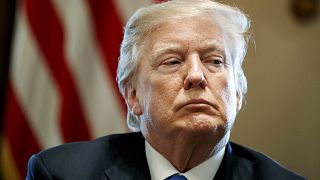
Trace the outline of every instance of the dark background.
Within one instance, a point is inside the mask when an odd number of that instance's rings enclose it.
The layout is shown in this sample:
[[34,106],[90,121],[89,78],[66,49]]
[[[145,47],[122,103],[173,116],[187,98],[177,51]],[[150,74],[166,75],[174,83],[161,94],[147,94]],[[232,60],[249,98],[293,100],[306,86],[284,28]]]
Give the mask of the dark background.
[[15,14],[16,0],[1,0],[0,3],[0,132],[2,132],[3,128],[3,115],[5,96],[6,87],[8,82],[8,73],[10,61],[10,55],[12,44],[12,38]]

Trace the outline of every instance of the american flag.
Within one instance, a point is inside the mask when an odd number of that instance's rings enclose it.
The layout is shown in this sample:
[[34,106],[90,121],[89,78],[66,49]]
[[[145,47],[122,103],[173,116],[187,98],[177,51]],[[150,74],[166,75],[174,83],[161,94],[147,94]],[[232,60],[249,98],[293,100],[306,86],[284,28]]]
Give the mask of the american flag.
[[27,162],[31,154],[67,142],[91,139],[108,134],[127,131],[126,122],[126,107],[117,89],[115,80],[120,44],[122,39],[123,25],[137,8],[155,3],[156,0],[20,0],[17,12],[16,19],[10,73],[10,77],[5,106],[3,140],[1,146],[1,167],[3,179],[12,180],[24,179],[27,168]]

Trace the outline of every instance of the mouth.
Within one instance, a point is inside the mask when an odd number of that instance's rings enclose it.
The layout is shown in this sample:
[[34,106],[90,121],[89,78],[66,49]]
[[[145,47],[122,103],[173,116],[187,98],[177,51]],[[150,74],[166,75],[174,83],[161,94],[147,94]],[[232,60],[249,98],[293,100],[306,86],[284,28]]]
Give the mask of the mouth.
[[201,99],[193,99],[189,100],[184,103],[182,103],[179,107],[178,105],[178,110],[182,109],[183,108],[187,108],[193,110],[198,110],[207,109],[208,107],[210,108],[214,108],[212,109],[216,110],[218,109],[216,105],[210,102],[205,99],[199,98]]

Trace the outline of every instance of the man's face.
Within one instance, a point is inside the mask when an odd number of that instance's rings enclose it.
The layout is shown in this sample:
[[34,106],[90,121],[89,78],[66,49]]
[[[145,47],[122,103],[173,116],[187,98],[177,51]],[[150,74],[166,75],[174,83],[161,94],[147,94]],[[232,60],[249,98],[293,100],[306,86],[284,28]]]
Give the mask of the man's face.
[[142,55],[139,63],[136,77],[137,81],[130,92],[129,101],[135,114],[139,116],[141,121],[141,130],[147,139],[153,141],[157,139],[164,139],[188,133],[195,134],[213,134],[221,139],[230,129],[234,121],[239,100],[235,88],[235,83],[233,73],[233,68],[230,59],[226,59],[227,49],[224,45],[223,35],[211,18],[205,17],[190,17],[181,19],[168,21],[164,23],[158,28],[147,36],[143,44]]

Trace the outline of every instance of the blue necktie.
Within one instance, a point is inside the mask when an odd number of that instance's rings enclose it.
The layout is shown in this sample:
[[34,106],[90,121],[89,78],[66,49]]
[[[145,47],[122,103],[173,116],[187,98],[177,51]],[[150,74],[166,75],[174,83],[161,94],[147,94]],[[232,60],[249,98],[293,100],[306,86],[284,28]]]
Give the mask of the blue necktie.
[[167,180],[189,180],[184,176],[179,174],[175,174],[171,176],[167,178],[165,179]]

